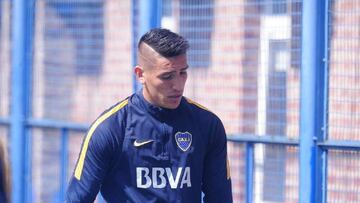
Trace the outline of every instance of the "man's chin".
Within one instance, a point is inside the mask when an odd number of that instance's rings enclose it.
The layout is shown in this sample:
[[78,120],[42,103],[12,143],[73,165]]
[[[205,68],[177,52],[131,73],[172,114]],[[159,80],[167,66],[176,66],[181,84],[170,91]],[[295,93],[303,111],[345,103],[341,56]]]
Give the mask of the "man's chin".
[[181,101],[181,97],[179,98],[175,98],[177,99],[173,98],[169,99],[169,98],[164,101],[163,106],[166,108],[171,109],[175,109],[179,106]]
[[174,109],[178,108],[179,104],[180,106],[180,101],[176,102],[169,102],[163,105],[163,107],[170,109]]
[[179,105],[180,104],[176,105],[168,105],[164,108],[171,109],[176,109]]

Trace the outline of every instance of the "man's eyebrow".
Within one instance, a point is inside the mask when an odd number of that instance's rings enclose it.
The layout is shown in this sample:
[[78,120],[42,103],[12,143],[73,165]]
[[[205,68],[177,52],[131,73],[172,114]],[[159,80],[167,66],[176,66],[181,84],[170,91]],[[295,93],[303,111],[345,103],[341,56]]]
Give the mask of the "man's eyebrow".
[[188,65],[180,70],[184,71],[182,70],[187,70],[189,67],[189,65]]
[[[174,73],[177,71],[168,71],[170,72],[164,72],[160,74],[162,75]],[[187,70],[189,68],[188,64],[187,66],[179,70],[182,71]]]

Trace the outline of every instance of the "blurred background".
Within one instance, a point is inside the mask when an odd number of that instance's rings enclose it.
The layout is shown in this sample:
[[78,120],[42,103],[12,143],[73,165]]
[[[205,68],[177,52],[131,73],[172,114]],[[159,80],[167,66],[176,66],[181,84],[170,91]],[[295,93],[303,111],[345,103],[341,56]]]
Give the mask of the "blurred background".
[[[152,27],[162,27],[171,29],[187,38],[191,46],[188,53],[189,75],[185,95],[210,109],[220,117],[227,130],[234,202],[360,202],[360,9],[360,1],[355,0],[123,0],[0,0],[0,139],[7,144],[12,171],[12,202],[63,202],[65,190],[78,156],[83,138],[89,125],[101,112],[134,92],[139,86],[134,79],[133,68],[136,63],[136,44],[140,36]],[[103,201],[99,195],[97,202]]]

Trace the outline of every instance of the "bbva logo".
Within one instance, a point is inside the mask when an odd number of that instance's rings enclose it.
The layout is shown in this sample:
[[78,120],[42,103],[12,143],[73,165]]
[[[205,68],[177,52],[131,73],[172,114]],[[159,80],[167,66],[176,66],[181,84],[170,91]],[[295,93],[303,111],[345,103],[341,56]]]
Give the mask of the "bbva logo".
[[[137,187],[140,188],[150,188],[151,186],[154,188],[164,188],[169,184],[172,189],[187,187],[191,187],[191,180],[190,167],[186,167],[183,171],[183,167],[179,167],[176,173],[176,175],[174,178],[171,168],[168,167],[164,168],[158,167],[154,167],[150,169],[146,167],[137,167],[136,170],[136,177]],[[181,177],[181,182],[180,180]]]

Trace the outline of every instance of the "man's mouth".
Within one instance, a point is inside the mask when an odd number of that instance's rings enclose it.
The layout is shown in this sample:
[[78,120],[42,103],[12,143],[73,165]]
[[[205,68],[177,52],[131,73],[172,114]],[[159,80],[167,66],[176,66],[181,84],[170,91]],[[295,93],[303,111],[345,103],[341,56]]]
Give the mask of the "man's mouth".
[[174,99],[178,99],[183,95],[180,94],[178,95],[174,95],[168,96],[169,98]]

